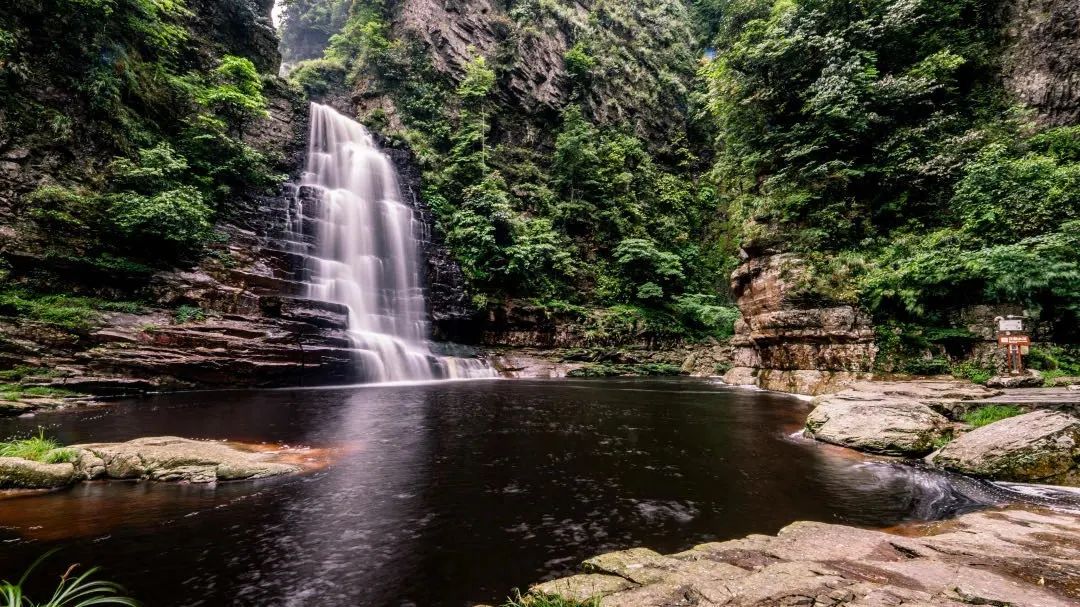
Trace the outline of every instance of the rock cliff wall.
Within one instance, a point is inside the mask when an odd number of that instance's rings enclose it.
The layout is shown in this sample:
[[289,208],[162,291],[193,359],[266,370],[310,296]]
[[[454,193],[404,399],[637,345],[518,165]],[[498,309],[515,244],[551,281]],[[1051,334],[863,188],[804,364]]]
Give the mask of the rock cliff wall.
[[774,254],[748,260],[732,274],[732,292],[737,301],[742,317],[736,324],[736,334],[731,342],[734,347],[733,367],[724,378],[728,383],[757,385],[761,388],[807,394],[817,394],[834,389],[871,371],[876,353],[873,328],[867,313],[849,305],[810,308],[802,305],[794,296],[799,276],[805,269],[798,258],[789,254]]
[[[129,299],[133,294],[146,305],[137,313],[104,312],[88,329],[66,330],[24,318],[0,319],[0,368],[51,368],[51,375],[38,383],[82,392],[115,393],[152,389],[288,385],[350,381],[356,372],[346,334],[347,312],[341,305],[305,300],[298,274],[297,243],[287,241],[286,215],[293,192],[287,184],[275,195],[246,194],[231,201],[216,230],[226,237],[213,245],[197,266],[156,273],[144,284],[119,284],[114,276],[86,276],[84,267],[52,258],[33,231],[17,229],[18,215],[0,213],[0,232],[6,236],[0,248],[14,278],[26,277],[49,267],[50,275],[69,292],[93,294],[111,290]],[[191,1],[191,32],[210,66],[223,53],[246,56],[264,72],[275,73],[280,60],[269,14],[273,4],[270,0]],[[307,129],[307,106],[281,81],[268,79],[265,90],[270,115],[247,128],[244,142],[280,161],[276,168],[296,178],[303,167]],[[6,151],[0,141],[0,150],[6,157],[0,189],[0,210],[40,185],[52,182],[69,155],[105,162],[112,156],[91,145],[72,150],[39,149]],[[187,317],[176,313],[183,306],[190,306]]]
[[1034,109],[1041,120],[1052,125],[1074,124],[1080,120],[1080,3],[1073,0],[1016,0],[1009,8],[1007,32],[1009,47],[1006,57],[1006,84],[1023,103]]

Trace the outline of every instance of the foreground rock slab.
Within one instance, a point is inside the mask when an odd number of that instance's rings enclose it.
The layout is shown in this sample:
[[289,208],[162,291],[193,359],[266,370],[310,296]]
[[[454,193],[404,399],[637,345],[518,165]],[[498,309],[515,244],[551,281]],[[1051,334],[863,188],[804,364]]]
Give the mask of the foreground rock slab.
[[1080,418],[1060,411],[1040,410],[999,421],[966,433],[950,443],[930,458],[934,465],[953,471],[999,480],[1049,483],[1080,487]]
[[951,521],[916,526],[901,535],[814,522],[796,522],[774,536],[752,535],[742,539],[699,545],[687,551],[666,556],[640,548],[595,557],[582,564],[587,573],[537,584],[529,592],[578,601],[599,597],[601,607],[706,606],[759,607],[783,605],[889,606],[896,605],[957,606],[975,604],[1050,607],[1075,606],[1080,600],[1080,516],[1046,511],[1004,510],[967,514]]
[[103,443],[75,445],[69,448],[79,452],[75,465],[76,476],[87,480],[100,478],[123,479],[143,479],[159,481],[202,483],[218,481],[257,479],[300,472],[299,466],[273,462],[270,454],[249,452],[221,442],[200,441],[167,436],[142,438],[120,443]]

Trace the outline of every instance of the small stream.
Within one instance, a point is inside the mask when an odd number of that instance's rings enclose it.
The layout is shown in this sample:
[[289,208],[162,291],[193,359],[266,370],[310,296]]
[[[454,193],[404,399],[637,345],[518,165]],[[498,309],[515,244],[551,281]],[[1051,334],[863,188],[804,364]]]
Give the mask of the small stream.
[[703,379],[479,381],[324,389],[172,394],[90,408],[0,421],[0,436],[32,432],[41,426],[65,443],[124,440],[152,434],[331,448],[337,459],[327,468],[294,478],[204,486],[98,481],[47,494],[0,499],[0,577],[15,578],[31,560],[52,546],[65,547],[53,568],[75,561],[98,565],[145,604],[156,606],[289,605],[456,606],[501,600],[515,587],[574,571],[581,560],[602,552],[642,545],[664,552],[753,533],[772,533],[799,519],[879,527],[950,516],[1001,500],[982,483],[964,482],[931,471],[873,460],[792,436],[808,413],[809,403],[783,395],[726,388]]

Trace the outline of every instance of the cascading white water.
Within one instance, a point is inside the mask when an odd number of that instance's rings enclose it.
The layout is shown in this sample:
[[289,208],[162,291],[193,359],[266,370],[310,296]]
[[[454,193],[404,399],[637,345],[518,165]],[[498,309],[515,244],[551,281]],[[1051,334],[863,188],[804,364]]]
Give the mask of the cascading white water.
[[298,197],[289,227],[296,232],[306,220],[315,222],[314,253],[309,260],[308,297],[343,304],[349,308],[349,333],[366,379],[377,382],[491,376],[495,374],[482,361],[435,356],[428,345],[429,330],[419,256],[418,225],[413,210],[402,202],[395,168],[364,127],[327,106],[312,103],[307,168],[302,184],[318,190],[316,209],[308,215]]

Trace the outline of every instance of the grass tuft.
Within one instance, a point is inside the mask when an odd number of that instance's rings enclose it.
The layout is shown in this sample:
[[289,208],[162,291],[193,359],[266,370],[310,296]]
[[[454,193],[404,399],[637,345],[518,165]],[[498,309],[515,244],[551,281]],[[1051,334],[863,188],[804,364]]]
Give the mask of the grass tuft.
[[521,595],[519,591],[515,591],[513,596],[508,598],[502,607],[599,607],[600,598],[598,597],[582,602],[565,599],[554,595],[534,594]]
[[962,416],[962,420],[966,423],[976,428],[988,425],[995,422],[1022,414],[1023,410],[1019,407],[1012,405],[990,405],[966,413]]
[[75,458],[76,452],[70,449],[62,449],[60,444],[54,440],[44,436],[44,429],[39,429],[38,435],[23,439],[10,439],[0,443],[0,457],[13,457],[47,463],[56,463],[70,461]]

